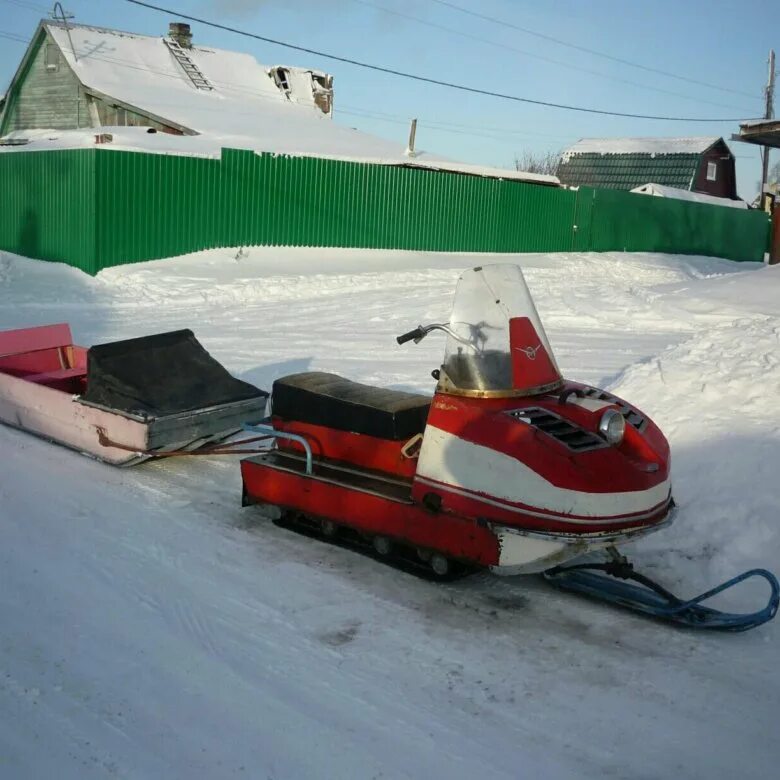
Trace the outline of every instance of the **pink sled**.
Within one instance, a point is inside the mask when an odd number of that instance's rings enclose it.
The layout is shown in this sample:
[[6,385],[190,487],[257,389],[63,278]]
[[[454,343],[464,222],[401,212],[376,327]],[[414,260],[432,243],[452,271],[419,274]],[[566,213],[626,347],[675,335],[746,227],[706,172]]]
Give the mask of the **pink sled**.
[[0,332],[0,421],[114,465],[132,465],[162,453],[196,449],[221,440],[240,430],[243,423],[261,420],[265,407],[265,393],[255,397],[157,416],[106,407],[81,399],[88,386],[88,349],[74,344],[69,324],[56,324]]

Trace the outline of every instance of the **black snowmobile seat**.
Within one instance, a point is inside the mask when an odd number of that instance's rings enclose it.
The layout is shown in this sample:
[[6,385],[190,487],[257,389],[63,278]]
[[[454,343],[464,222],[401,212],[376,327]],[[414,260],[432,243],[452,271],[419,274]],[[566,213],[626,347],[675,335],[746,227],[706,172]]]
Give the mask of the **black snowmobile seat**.
[[375,387],[351,381],[335,374],[320,372],[303,372],[278,379],[273,383],[272,402],[273,414],[285,420],[296,421],[397,441],[405,440],[423,431],[432,399],[418,394]]

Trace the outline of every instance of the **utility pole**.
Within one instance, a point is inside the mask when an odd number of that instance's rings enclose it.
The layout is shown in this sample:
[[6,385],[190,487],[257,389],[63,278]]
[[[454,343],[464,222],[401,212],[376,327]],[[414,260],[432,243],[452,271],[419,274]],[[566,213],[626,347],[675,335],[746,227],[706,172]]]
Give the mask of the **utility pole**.
[[[774,116],[774,109],[773,105],[775,80],[775,51],[770,49],[768,63],[768,78],[765,90],[765,119],[772,119]],[[769,154],[770,150],[768,146],[764,146],[762,156],[763,160],[760,197],[762,209],[766,208],[765,202],[766,198],[765,192],[768,176]]]

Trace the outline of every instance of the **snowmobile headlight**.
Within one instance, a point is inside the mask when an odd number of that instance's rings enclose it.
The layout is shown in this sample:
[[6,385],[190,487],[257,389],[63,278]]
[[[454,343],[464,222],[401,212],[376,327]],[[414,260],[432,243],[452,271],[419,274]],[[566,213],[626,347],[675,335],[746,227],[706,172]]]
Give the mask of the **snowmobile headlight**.
[[614,409],[607,409],[601,418],[599,425],[599,431],[610,445],[617,445],[621,443],[623,439],[625,431],[625,420],[622,414],[618,411]]

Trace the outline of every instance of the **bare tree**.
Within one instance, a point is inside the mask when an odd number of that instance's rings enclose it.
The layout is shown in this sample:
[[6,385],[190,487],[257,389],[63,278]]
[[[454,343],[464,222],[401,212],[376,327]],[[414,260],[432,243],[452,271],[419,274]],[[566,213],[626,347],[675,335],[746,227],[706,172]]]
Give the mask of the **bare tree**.
[[516,170],[530,173],[552,175],[556,175],[562,153],[560,151],[554,152],[533,153],[526,151],[522,155],[515,156],[515,166]]
[[768,183],[776,185],[780,185],[780,160],[778,160],[772,167],[769,172],[768,177]]

